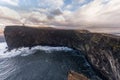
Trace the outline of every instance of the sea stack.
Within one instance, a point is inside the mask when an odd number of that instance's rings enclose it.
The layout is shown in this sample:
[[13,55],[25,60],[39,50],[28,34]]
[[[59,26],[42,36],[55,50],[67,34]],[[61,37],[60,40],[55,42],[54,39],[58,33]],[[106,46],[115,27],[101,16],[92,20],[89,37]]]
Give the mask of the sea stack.
[[99,33],[92,33],[86,30],[69,30],[50,28],[37,28],[21,26],[6,26],[5,30],[4,31],[5,38],[9,49],[11,50],[11,49],[23,47],[30,47],[38,45],[42,45],[57,46],[66,46],[83,52],[85,55],[87,59],[92,66],[96,71],[97,72],[103,77],[103,80],[120,80],[120,37],[114,35]]

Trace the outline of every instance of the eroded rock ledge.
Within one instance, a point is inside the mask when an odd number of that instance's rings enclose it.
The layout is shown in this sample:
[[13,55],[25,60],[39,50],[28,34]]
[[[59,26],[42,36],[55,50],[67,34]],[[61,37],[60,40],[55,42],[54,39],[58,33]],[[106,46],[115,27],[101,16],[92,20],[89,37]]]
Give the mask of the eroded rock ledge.
[[84,52],[89,62],[97,72],[101,74],[102,77],[103,75],[104,80],[120,80],[120,37],[111,35],[110,34],[94,33],[90,33],[89,31],[83,30],[66,30],[50,28],[35,28],[20,26],[7,26],[5,29],[4,33],[6,41],[8,45],[9,49],[17,48],[22,47],[30,47],[38,45],[42,45],[57,46],[67,46]]

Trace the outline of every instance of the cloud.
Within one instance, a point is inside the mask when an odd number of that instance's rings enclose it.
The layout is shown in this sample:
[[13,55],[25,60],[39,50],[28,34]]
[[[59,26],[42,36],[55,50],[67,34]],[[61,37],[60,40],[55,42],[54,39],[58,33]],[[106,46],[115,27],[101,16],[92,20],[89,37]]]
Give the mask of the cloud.
[[1,0],[2,3],[6,3],[14,6],[18,6],[18,1],[20,0]]
[[[71,2],[67,3],[65,3],[65,0],[34,0],[36,1],[30,0],[21,0],[21,2],[21,4],[25,5],[23,6],[19,4],[20,2],[20,0],[2,0],[3,3],[3,1],[7,3],[10,2],[9,4],[14,5],[18,5],[19,7],[18,11],[15,7],[14,7],[0,6],[0,14],[4,14],[2,15],[0,15],[0,23],[7,24],[5,23],[17,24],[21,24],[23,23],[31,25],[32,24],[40,25],[40,24],[52,26],[51,25],[58,27],[77,28],[81,28],[88,27],[86,28],[93,26],[97,27],[104,26],[110,27],[111,26],[116,27],[114,26],[119,26],[120,20],[120,0],[72,0]],[[27,2],[25,3],[22,3],[22,2],[25,1]],[[22,8],[24,8],[27,8],[25,9]],[[30,6],[32,7],[29,7]]]
[[47,17],[44,13],[36,12],[28,12],[30,13],[25,12],[20,16],[22,17],[21,22],[25,24],[38,24],[38,25],[47,21],[48,21]]
[[53,9],[53,10],[46,12],[48,13],[47,18],[50,20],[56,20],[54,19],[59,20],[57,18],[58,16],[62,16],[63,12],[62,14],[62,10],[61,10],[57,8],[58,9]]
[[111,24],[111,21],[113,25],[114,24],[120,23],[119,18],[120,20],[120,1],[118,0],[110,0],[106,3],[105,4],[104,0],[95,0],[90,3],[83,6],[78,9],[79,10],[75,12],[74,15],[77,15],[73,17],[76,18],[76,22],[82,21],[85,22],[96,23],[100,24],[98,23],[105,24]]
[[[27,24],[38,24],[36,25],[43,24],[48,24],[50,21],[49,20],[53,19],[52,21],[59,21],[63,20],[63,17],[59,15],[63,14],[61,13],[63,12],[59,9],[64,5],[64,1],[62,0],[36,0],[35,3],[37,4],[32,4],[34,3],[33,0],[21,0],[21,3],[20,0],[3,0],[1,1],[0,2],[2,2],[3,3],[12,5],[12,7],[10,6],[5,6],[7,5],[1,6],[0,7],[0,14],[4,14],[2,15],[0,15],[0,21],[1,21],[0,23],[3,24],[24,24],[22,23]],[[22,2],[26,2],[27,3],[22,3]],[[17,6],[18,7],[13,7],[13,6]],[[31,6],[29,9],[28,6]],[[27,11],[26,9],[27,7],[28,9]],[[33,6],[36,5],[38,6]],[[23,9],[24,7],[25,9]],[[24,5],[21,5],[22,4]]]
[[[65,25],[71,26],[72,25],[74,27],[88,26],[92,26],[107,25],[105,26],[109,25],[108,28],[110,25],[114,27],[115,26],[119,26],[120,20],[119,21],[120,17],[120,1],[118,0],[94,0],[89,3],[85,4],[77,9],[78,10],[72,11],[68,10],[68,9],[63,11],[63,17],[64,17],[66,22],[65,22],[62,24],[61,25]],[[60,24],[58,22],[59,26]]]
[[1,6],[0,7],[0,14],[3,14],[1,15],[0,16],[0,23],[4,24],[8,24],[15,23],[13,24],[19,23],[20,18],[21,18],[19,14],[19,13],[14,10],[7,7]]
[[56,15],[54,16],[58,15],[61,15],[62,13],[63,12],[59,9],[55,9],[50,12],[51,15]]
[[55,16],[54,20],[57,22],[65,22],[65,20],[64,16],[60,15],[59,16]]
[[64,7],[66,8],[64,9],[68,10],[72,9],[73,6],[72,5],[68,5]]
[[64,4],[64,0],[39,0],[39,6],[42,7],[47,7],[48,9],[48,7],[52,9],[61,8]]
[[80,4],[86,2],[88,0],[75,0],[71,2],[74,4]]

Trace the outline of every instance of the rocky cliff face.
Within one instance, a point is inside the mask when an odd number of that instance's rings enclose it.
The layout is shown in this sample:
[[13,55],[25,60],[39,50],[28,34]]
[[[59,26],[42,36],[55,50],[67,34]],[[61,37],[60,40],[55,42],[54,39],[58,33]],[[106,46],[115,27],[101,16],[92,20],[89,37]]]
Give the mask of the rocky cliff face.
[[8,45],[9,49],[17,48],[22,47],[30,47],[38,45],[42,45],[57,46],[67,46],[73,48],[77,50],[83,51],[87,58],[89,62],[93,67],[103,78],[103,80],[120,80],[120,43],[120,37],[107,34],[93,33],[88,32],[90,31],[82,30],[66,30],[50,28],[33,28],[21,26],[7,26],[5,29],[4,33],[6,41]]

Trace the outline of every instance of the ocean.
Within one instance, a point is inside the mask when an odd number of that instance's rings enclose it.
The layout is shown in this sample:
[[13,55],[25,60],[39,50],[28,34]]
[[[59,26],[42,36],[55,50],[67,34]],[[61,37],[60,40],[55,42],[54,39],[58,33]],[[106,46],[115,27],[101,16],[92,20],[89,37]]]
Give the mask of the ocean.
[[66,47],[63,46],[63,47],[41,46],[35,46],[30,49],[31,48],[25,47],[17,49],[14,49],[10,51],[7,51],[7,45],[4,39],[0,38],[1,39],[0,46],[0,80],[67,80],[68,76],[68,74],[71,70],[76,72],[84,74],[86,76],[92,80],[103,80],[99,78],[90,65],[87,61],[85,57],[82,52],[79,52],[70,48]]

